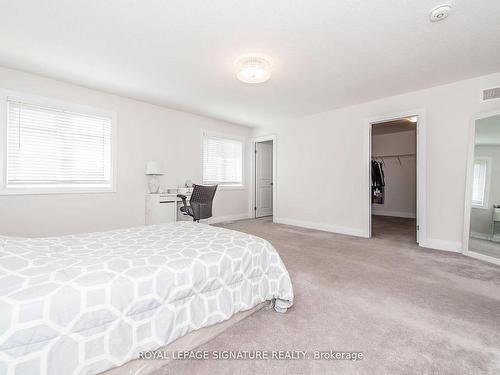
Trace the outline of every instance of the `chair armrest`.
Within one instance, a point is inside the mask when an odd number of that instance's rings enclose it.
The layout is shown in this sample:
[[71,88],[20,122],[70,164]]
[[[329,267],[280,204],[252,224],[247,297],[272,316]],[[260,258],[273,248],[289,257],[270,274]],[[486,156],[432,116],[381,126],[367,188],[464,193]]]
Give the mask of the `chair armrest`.
[[182,199],[183,205],[187,210],[188,205],[187,207],[187,197],[186,195],[178,194],[177,193],[177,197]]

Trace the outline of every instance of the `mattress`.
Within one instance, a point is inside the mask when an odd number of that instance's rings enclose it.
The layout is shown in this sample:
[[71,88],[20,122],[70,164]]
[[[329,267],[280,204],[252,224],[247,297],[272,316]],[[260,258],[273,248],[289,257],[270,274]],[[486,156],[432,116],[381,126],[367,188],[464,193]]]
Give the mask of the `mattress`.
[[[265,310],[269,309],[269,303],[266,301],[248,310],[239,312],[235,314],[229,319],[219,323],[192,331],[171,343],[158,348],[156,352],[163,353],[176,353],[190,351],[194,350],[216,337],[232,326],[256,312],[260,310]],[[119,367],[115,367],[99,375],[149,375],[160,369],[159,373],[169,374],[169,364],[175,360],[158,354],[159,359],[134,359]]]
[[283,312],[293,304],[293,290],[287,270],[273,246],[263,239],[243,233],[191,222],[177,222],[171,224],[147,226],[120,230],[38,239],[0,237],[0,374],[95,374],[123,364],[138,357],[140,351],[153,350],[171,343],[190,332],[225,321],[238,312],[248,310],[265,301],[273,301],[276,311]]

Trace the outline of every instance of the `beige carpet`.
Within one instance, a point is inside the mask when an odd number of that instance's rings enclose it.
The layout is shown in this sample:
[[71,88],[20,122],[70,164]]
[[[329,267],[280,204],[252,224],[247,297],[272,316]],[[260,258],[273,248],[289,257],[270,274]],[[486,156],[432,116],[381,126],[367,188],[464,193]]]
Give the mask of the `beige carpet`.
[[374,222],[374,238],[370,240],[269,223],[268,219],[238,221],[223,225],[228,228],[254,234],[269,240],[277,249],[288,268],[293,282],[296,298],[294,307],[287,314],[279,314],[269,310],[258,312],[232,327],[199,350],[311,350],[363,351],[365,359],[357,362],[304,360],[296,361],[177,361],[162,368],[156,374],[427,374],[500,374],[500,267],[455,254],[419,248],[412,242],[413,224],[412,220],[376,218]]

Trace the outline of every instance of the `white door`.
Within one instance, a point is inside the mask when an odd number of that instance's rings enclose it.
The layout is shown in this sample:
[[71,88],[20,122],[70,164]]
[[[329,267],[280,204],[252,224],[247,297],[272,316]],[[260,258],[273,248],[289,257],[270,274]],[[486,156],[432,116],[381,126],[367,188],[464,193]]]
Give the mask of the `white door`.
[[256,143],[255,156],[256,164],[256,190],[255,205],[256,217],[271,216],[273,213],[273,143]]

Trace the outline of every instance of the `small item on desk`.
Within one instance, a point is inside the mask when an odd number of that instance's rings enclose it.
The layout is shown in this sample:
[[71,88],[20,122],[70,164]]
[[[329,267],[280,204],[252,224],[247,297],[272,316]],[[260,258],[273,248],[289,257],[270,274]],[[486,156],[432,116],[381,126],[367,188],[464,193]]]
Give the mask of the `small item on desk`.
[[178,189],[178,193],[181,194],[185,195],[187,194],[191,194],[193,189],[191,187],[187,188],[188,187],[183,187]]
[[193,190],[194,184],[192,181],[192,180],[187,179],[185,183],[185,186],[179,189],[179,192],[182,194],[191,194]]

